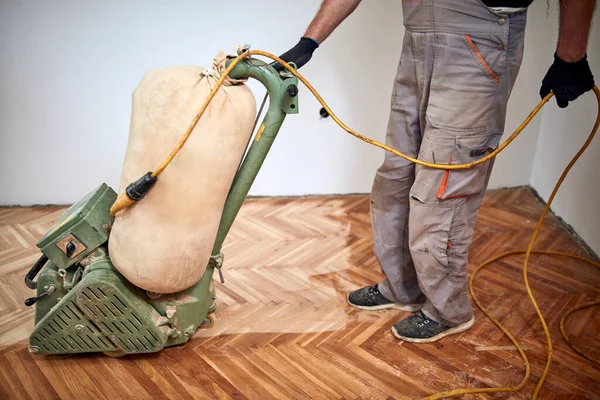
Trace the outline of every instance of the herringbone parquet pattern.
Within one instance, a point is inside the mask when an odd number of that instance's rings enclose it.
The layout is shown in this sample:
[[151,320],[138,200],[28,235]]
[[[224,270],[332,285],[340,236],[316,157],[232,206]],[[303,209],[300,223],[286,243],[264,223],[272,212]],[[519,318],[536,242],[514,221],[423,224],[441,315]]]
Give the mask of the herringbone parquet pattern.
[[[345,302],[345,293],[361,286],[378,282],[382,277],[373,254],[368,196],[342,196],[293,199],[251,199],[246,202],[225,244],[225,285],[217,284],[218,298],[215,327],[199,331],[190,343],[157,354],[113,359],[101,355],[53,356],[33,356],[26,351],[26,339],[33,326],[32,309],[24,307],[23,300],[32,294],[23,284],[23,276],[39,255],[34,244],[63,210],[59,207],[0,209],[0,398],[116,399],[120,398],[175,399],[224,398],[281,399],[336,398],[355,399],[418,398],[444,390],[461,387],[515,385],[524,374],[521,360],[506,338],[476,309],[476,326],[469,331],[430,345],[416,345],[395,341],[389,328],[405,314],[394,310],[371,312],[350,309]],[[600,370],[573,353],[559,334],[560,315],[573,306],[599,297],[600,271],[571,259],[533,258],[530,268],[530,281],[552,332],[555,348],[552,369],[540,397],[544,399],[600,399]],[[543,334],[522,285],[521,258],[516,256],[502,261],[481,273],[475,293],[522,343],[532,364],[532,377],[522,393],[495,396],[504,399],[529,398],[546,360]],[[489,192],[480,214],[470,254],[470,268],[498,253],[526,247],[542,206],[527,188]],[[595,308],[573,315],[568,329],[576,343],[598,357],[600,353],[600,318]],[[549,219],[535,247],[587,255],[553,217]]]

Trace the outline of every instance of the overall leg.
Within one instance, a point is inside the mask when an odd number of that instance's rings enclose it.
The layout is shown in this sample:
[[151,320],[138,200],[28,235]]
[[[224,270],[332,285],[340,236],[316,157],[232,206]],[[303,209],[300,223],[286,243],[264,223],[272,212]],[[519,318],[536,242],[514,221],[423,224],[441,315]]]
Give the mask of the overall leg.
[[[357,308],[370,309],[397,308],[407,311],[416,311],[421,308],[425,298],[420,288],[408,244],[408,230],[409,192],[414,180],[414,164],[386,151],[384,161],[377,171],[373,183],[371,197],[371,216],[374,235],[374,251],[386,279],[377,285],[360,289],[348,295],[348,302]],[[400,61],[394,83],[389,120],[386,137],[386,144],[416,158],[421,142],[421,127],[424,122],[422,47],[420,37],[407,31],[404,36]]]
[[[434,163],[461,164],[471,162],[483,157],[498,146],[504,129],[506,106],[522,57],[525,15],[503,17],[494,15],[476,0],[466,0],[460,3],[440,0],[434,3],[441,8],[432,7],[432,15],[436,16],[433,36],[436,57],[432,76],[423,137],[418,159]],[[414,183],[410,190],[409,245],[421,289],[428,299],[420,312],[399,322],[392,330],[397,338],[415,342],[431,342],[453,333],[459,333],[471,327],[474,320],[467,287],[467,257],[477,214],[487,187],[493,163],[489,162],[470,169],[447,171],[417,166]],[[455,15],[448,11],[449,4],[455,8],[470,6],[468,10],[456,10]]]

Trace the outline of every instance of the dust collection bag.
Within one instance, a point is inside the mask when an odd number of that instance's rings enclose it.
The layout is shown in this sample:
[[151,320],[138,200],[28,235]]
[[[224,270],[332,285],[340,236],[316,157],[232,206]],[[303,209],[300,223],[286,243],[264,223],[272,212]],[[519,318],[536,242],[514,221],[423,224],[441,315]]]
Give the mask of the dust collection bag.
[[[174,293],[190,287],[199,281],[209,261],[225,201],[233,179],[250,138],[256,111],[256,102],[252,92],[243,80],[233,80],[228,78],[212,100],[183,147],[160,175],[156,184],[142,200],[116,214],[109,240],[109,251],[112,262],[125,278],[138,287],[155,293]],[[130,131],[120,180],[119,193],[123,193],[128,185],[150,171],[154,171],[176,146],[226,67],[227,56],[222,52],[216,56],[210,69],[193,66],[176,66],[147,72],[133,92]]]

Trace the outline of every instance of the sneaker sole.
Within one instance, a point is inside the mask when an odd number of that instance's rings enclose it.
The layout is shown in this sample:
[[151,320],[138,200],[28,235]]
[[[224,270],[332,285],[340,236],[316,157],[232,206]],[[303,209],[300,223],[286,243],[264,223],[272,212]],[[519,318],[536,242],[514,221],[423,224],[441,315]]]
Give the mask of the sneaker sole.
[[392,309],[396,309],[409,312],[415,312],[420,311],[424,304],[409,304],[403,305],[395,303],[379,305],[375,306],[363,306],[352,303],[349,299],[349,293],[346,297],[347,303],[351,306],[358,309],[365,310],[375,310]]
[[475,319],[473,316],[469,321],[441,333],[430,338],[413,338],[407,337],[400,335],[396,330],[394,325],[391,329],[393,334],[396,338],[404,341],[414,343],[429,343],[437,341],[445,337],[455,334],[461,333],[468,330],[474,325]]

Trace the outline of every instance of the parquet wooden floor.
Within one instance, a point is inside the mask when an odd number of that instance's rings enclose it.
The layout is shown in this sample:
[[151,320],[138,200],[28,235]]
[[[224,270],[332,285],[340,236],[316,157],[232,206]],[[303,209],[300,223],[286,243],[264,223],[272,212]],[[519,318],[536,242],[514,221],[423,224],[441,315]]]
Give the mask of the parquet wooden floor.
[[[345,293],[383,278],[373,253],[368,199],[367,195],[289,199],[248,199],[225,244],[225,285],[217,284],[218,298],[215,327],[199,331],[188,344],[155,354],[114,359],[99,355],[35,356],[27,352],[26,339],[33,326],[33,310],[22,303],[31,293],[23,283],[23,276],[39,256],[35,243],[62,211],[62,207],[22,208],[0,208],[0,399],[46,398],[83,399],[198,399],[202,398],[297,399],[319,398],[372,399],[411,399],[453,388],[483,386],[514,385],[522,379],[523,364],[507,339],[476,309],[476,325],[471,330],[433,344],[417,345],[399,342],[390,333],[391,326],[406,314],[391,310],[372,312],[354,310],[345,304]],[[574,353],[565,343],[559,331],[560,316],[570,307],[600,297],[600,271],[578,261],[541,256],[532,258],[530,281],[550,328],[555,348],[551,372],[539,398],[548,399],[600,399],[600,370]],[[485,269],[476,285],[476,294],[525,346],[533,371],[523,393],[494,396],[503,399],[529,398],[542,370],[546,356],[543,332],[522,286],[521,257],[516,256]],[[542,206],[527,188],[488,192],[480,213],[470,254],[470,268],[498,253],[526,247]],[[571,317],[568,329],[576,343],[596,356],[600,356],[600,317],[597,309],[589,309]],[[588,255],[554,217],[549,218],[535,247]]]

